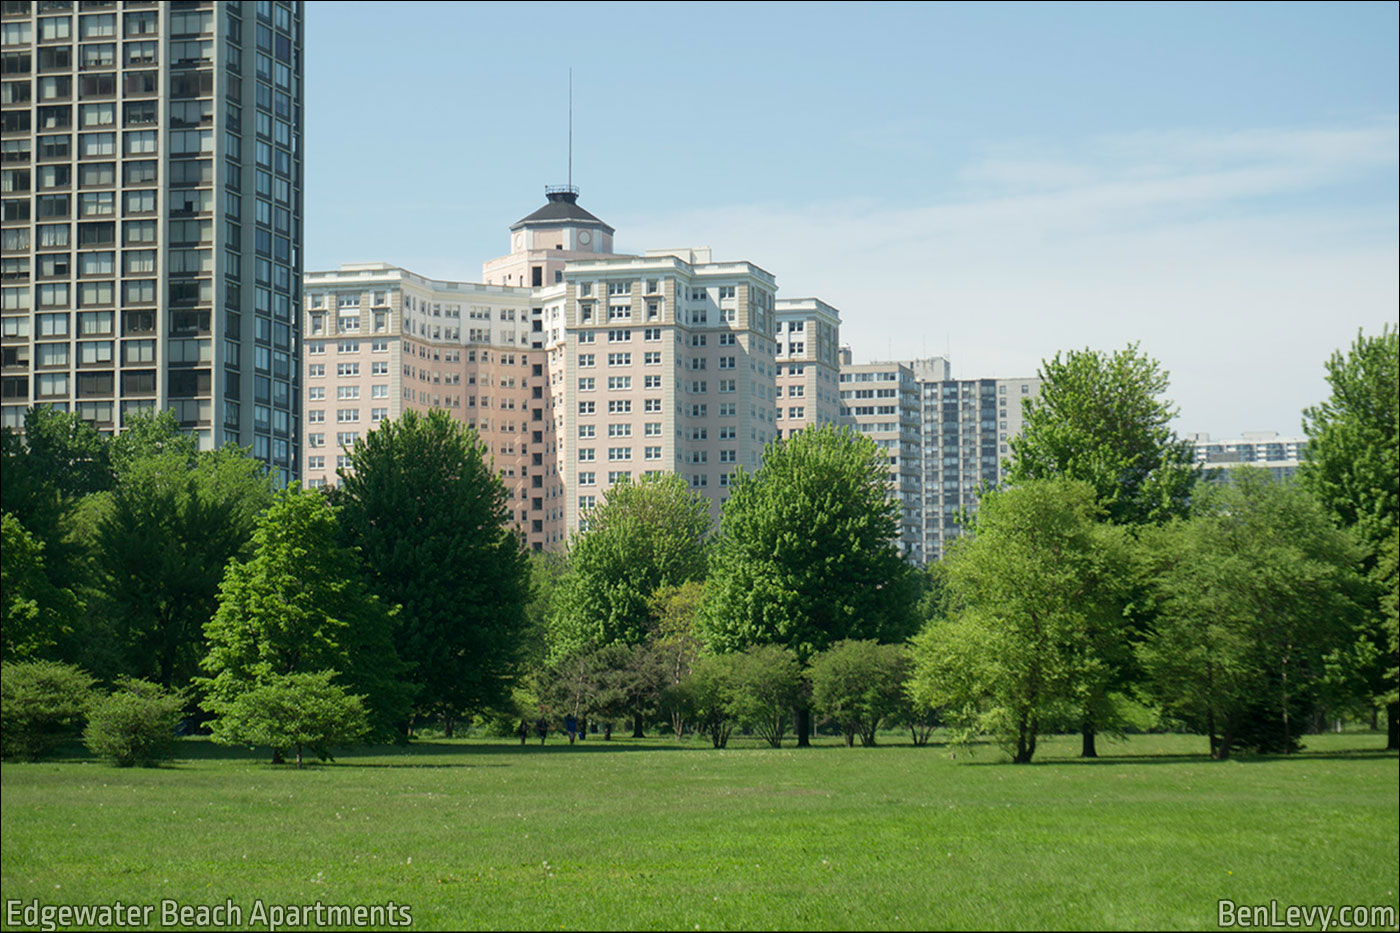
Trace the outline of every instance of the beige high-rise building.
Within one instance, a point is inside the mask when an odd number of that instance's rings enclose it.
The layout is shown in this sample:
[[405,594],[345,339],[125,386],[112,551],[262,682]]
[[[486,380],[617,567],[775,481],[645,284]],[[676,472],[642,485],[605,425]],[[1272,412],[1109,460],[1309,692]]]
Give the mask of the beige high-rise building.
[[840,370],[839,341],[840,316],[838,310],[815,298],[780,299],[776,303],[776,333],[778,361],[776,393],[777,424],[779,436],[788,437],[811,424],[836,423],[840,418],[839,375]]
[[566,269],[565,345],[556,359],[561,363],[556,420],[565,485],[567,525],[576,529],[612,485],[653,473],[675,472],[712,501],[716,520],[734,468],[757,469],[763,447],[776,435],[774,312],[777,286],[772,275],[749,262],[713,262],[708,249],[650,250],[645,256],[572,262]]
[[[548,188],[546,206],[511,226],[513,252],[483,264],[484,284],[435,280],[383,263],[346,264],[336,271],[307,273],[304,311],[306,339],[306,482],[322,487],[349,465],[348,451],[356,438],[408,410],[443,409],[476,430],[508,488],[511,518],[532,550],[560,547],[565,540],[563,488],[558,469],[555,422],[556,406],[549,364],[563,342],[564,264],[571,259],[607,256],[612,247],[612,229],[576,205],[577,190]],[[549,284],[534,286],[519,283],[537,280]],[[591,243],[596,250],[576,248]]]

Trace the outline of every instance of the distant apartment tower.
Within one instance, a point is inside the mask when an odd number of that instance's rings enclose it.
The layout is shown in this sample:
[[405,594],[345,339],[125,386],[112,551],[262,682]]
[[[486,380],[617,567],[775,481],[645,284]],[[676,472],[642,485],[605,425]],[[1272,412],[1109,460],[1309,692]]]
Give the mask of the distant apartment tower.
[[919,390],[912,367],[906,362],[891,361],[856,364],[852,362],[849,349],[842,348],[839,381],[843,421],[858,433],[866,435],[883,450],[888,461],[891,490],[900,507],[900,551],[908,560],[922,564],[926,559],[923,543],[924,520],[922,449]]
[[852,364],[849,349],[842,348],[841,383],[842,420],[859,433],[869,435],[887,454],[892,492],[899,500],[901,515],[900,548],[908,559],[921,564],[940,559],[961,530],[963,513],[975,514],[979,489],[998,485],[1003,480],[1010,439],[1022,429],[1022,401],[1039,393],[1037,378],[953,380],[950,362],[942,358]]
[[1307,438],[1300,436],[1283,436],[1271,431],[1246,431],[1237,437],[1212,440],[1209,434],[1199,433],[1188,436],[1194,444],[1195,463],[1201,464],[1206,478],[1218,480],[1228,479],[1230,470],[1239,466],[1247,465],[1265,469],[1277,480],[1290,480],[1295,476],[1298,466],[1307,456]]
[[252,448],[254,455],[294,479],[300,474],[300,324],[294,309],[302,288],[302,2],[6,2],[0,8],[3,120],[0,166],[3,199],[0,325],[4,425],[18,427],[28,406],[45,405],[73,411],[103,431],[116,431],[135,410],[171,409],[204,449],[230,442]]
[[923,522],[921,549],[925,561],[940,560],[962,529],[962,513],[975,514],[979,490],[1001,484],[1010,452],[1009,442],[1023,427],[1023,402],[1038,395],[1041,381],[1035,378],[954,380],[950,364],[942,358],[911,361],[921,403],[922,461],[921,485]]
[[777,355],[776,406],[778,436],[789,437],[811,424],[834,423],[840,419],[840,357],[839,336],[840,316],[838,310],[815,298],[779,299],[775,303]]

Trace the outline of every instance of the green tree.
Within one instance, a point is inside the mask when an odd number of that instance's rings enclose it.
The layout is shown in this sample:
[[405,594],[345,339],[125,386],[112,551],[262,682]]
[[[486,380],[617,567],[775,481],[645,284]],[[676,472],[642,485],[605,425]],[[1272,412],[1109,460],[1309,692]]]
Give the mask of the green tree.
[[[1335,352],[1326,365],[1331,394],[1325,402],[1305,410],[1303,427],[1309,438],[1308,454],[1299,471],[1300,481],[1315,494],[1339,525],[1353,530],[1365,549],[1361,565],[1383,591],[1395,592],[1395,559],[1385,554],[1387,545],[1400,531],[1400,379],[1400,331],[1389,324],[1374,338],[1359,334],[1348,353]],[[1388,634],[1388,615],[1384,611],[1365,614],[1346,653],[1353,661],[1351,674],[1368,700],[1387,711],[1389,749],[1400,747],[1400,703],[1395,700],[1400,659]]]
[[1344,642],[1368,592],[1356,569],[1361,552],[1348,534],[1335,528],[1319,504],[1299,485],[1274,482],[1266,471],[1240,468],[1230,485],[1202,489],[1190,520],[1173,523],[1148,535],[1149,570],[1159,602],[1158,623],[1139,648],[1149,690],[1167,712],[1207,732],[1213,757],[1225,759],[1238,747],[1282,752],[1294,748],[1302,714],[1311,710],[1326,672],[1326,656]]
[[1012,456],[1008,465],[1008,480],[1013,484],[1033,479],[1066,478],[1089,483],[1110,522],[1125,525],[1157,523],[1186,514],[1198,472],[1191,443],[1177,438],[1169,423],[1178,412],[1172,403],[1160,397],[1168,388],[1168,375],[1155,360],[1139,352],[1136,343],[1109,355],[1088,349],[1057,354],[1053,360],[1044,361],[1038,374],[1042,382],[1039,396],[1023,402],[1023,430],[1010,441]]
[[551,650],[554,657],[618,642],[630,645],[645,642],[652,626],[651,600],[658,591],[702,579],[706,571],[706,538],[711,526],[706,498],[691,491],[681,476],[669,473],[618,484],[606,493],[604,502],[586,513],[586,530],[572,539],[568,574],[561,584],[551,618]]
[[[873,441],[832,425],[813,426],[767,446],[762,466],[753,474],[737,471],[723,515],[701,618],[701,634],[715,651],[735,651],[753,644],[775,643],[793,649],[801,663],[845,637],[900,642],[917,626],[914,609],[920,589],[914,570],[898,555],[898,505],[890,494],[887,458]],[[810,711],[804,706],[797,710],[798,745],[808,745]]]
[[49,661],[31,661],[19,663],[3,662],[0,666],[0,753],[3,757],[37,761],[51,753],[58,744],[78,734],[93,700],[93,677],[70,665]]
[[875,746],[877,732],[882,722],[894,719],[909,711],[903,684],[908,674],[905,648],[898,645],[884,645],[868,640],[843,640],[813,658],[810,667],[813,706],[838,722],[850,747],[858,735],[863,746]]
[[[12,561],[9,567],[26,582],[16,585],[28,591],[39,613],[32,621],[38,625],[46,655],[70,660],[95,639],[85,637],[82,588],[84,552],[71,535],[72,516],[86,498],[111,486],[107,441],[89,424],[68,413],[49,408],[32,408],[26,413],[24,433],[0,428],[0,463],[5,481],[0,486],[0,508],[17,520],[39,551],[17,543],[24,553],[14,555],[28,564],[29,570],[23,571]],[[4,544],[8,553],[13,539],[14,528]],[[41,555],[41,567],[28,560]]]
[[[1033,479],[1060,478],[1082,481],[1091,485],[1109,523],[1128,526],[1156,524],[1186,514],[1199,473],[1190,441],[1179,439],[1169,425],[1178,410],[1162,396],[1168,386],[1168,376],[1157,361],[1140,352],[1136,343],[1109,354],[1087,349],[1062,353],[1043,363],[1039,375],[1043,381],[1039,396],[1023,402],[1023,430],[1010,441],[1012,456],[1007,469],[1011,485]],[[1110,724],[1098,718],[1103,710],[1090,707],[1082,711],[1083,756],[1096,756],[1096,732]],[[1120,689],[1133,677],[1131,666],[1119,665]],[[1151,621],[1138,616],[1134,626],[1143,628]]]
[[186,701],[184,691],[168,691],[149,681],[121,679],[112,694],[94,701],[84,734],[84,742],[90,751],[120,767],[150,767],[173,757],[177,744],[176,732]]
[[710,737],[715,749],[725,748],[735,722],[734,707],[735,692],[734,687],[736,654],[704,656],[697,660],[691,673],[684,682],[668,691],[667,702],[683,709],[682,717],[687,721],[694,722],[699,730]]
[[0,660],[27,660],[50,656],[69,632],[80,609],[80,603],[71,588],[54,584],[46,571],[43,543],[28,532],[14,515],[5,512],[0,519],[0,607],[3,611],[3,626],[0,630]]
[[218,587],[229,559],[245,556],[258,516],[272,500],[272,480],[261,464],[236,446],[196,453],[175,443],[172,448],[135,456],[123,463],[96,523],[92,562],[101,611],[110,618],[122,657],[121,672],[169,687],[183,687],[195,673],[206,650],[202,628],[216,608]]
[[685,726],[685,704],[664,702],[666,691],[677,687],[688,677],[703,648],[703,644],[697,631],[697,618],[704,594],[704,585],[696,580],[681,585],[664,587],[654,593],[651,602],[651,610],[656,622],[655,632],[649,645],[661,664],[665,682],[661,700],[671,719],[672,733],[678,741],[683,737]]
[[930,709],[942,707],[963,740],[981,732],[995,736],[1019,764],[1031,761],[1040,732],[1080,720],[1085,709],[1104,705],[1113,680],[1112,655],[1105,645],[1122,644],[1123,581],[1131,577],[1131,557],[1123,530],[1099,522],[1101,512],[1089,484],[1064,480],[1032,480],[985,496],[977,514],[973,537],[958,540],[944,562],[951,608],[950,618],[934,621],[915,641],[911,695]]
[[794,651],[778,645],[769,644],[752,646],[731,656],[730,688],[732,692],[730,711],[733,718],[741,727],[756,734],[774,748],[780,747],[794,711],[802,702],[804,684],[802,667]]
[[355,555],[340,545],[334,510],[322,496],[292,487],[282,493],[262,517],[253,536],[253,553],[246,562],[230,562],[220,586],[217,612],[203,625],[210,650],[201,665],[207,671],[205,708],[217,716],[226,715],[243,693],[284,675],[329,671],[353,694],[363,695],[373,735],[384,739],[401,731],[411,706],[411,691],[405,681],[406,671],[393,646],[390,626],[393,612],[365,589]]
[[519,539],[510,528],[506,489],[491,467],[477,434],[439,409],[422,416],[412,411],[357,440],[350,455],[352,469],[343,473],[331,499],[341,507],[340,521],[347,543],[359,550],[371,590],[387,604],[401,605],[393,639],[400,657],[411,666],[410,678],[417,687],[416,710],[421,715],[441,716],[449,733],[462,713],[505,703],[519,673],[530,590],[529,564]]
[[298,768],[303,767],[303,751],[308,747],[324,760],[329,759],[331,747],[358,743],[372,729],[361,697],[347,693],[343,686],[333,682],[336,672],[327,670],[274,676],[239,694],[223,711],[213,728],[213,741],[230,745],[252,745],[294,749]]

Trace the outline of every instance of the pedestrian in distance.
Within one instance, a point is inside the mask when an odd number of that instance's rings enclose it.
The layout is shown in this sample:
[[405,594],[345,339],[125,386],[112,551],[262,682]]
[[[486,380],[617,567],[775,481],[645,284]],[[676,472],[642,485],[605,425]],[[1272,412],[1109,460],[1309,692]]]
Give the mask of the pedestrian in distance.
[[519,738],[521,746],[525,746],[529,731],[529,726],[527,721],[523,716],[516,731]]
[[536,732],[540,740],[541,747],[544,745],[549,730],[549,726],[547,720],[541,716],[537,721],[535,725]]
[[568,735],[570,745],[574,745],[578,729],[577,719],[571,714],[567,714],[564,721],[565,729]]

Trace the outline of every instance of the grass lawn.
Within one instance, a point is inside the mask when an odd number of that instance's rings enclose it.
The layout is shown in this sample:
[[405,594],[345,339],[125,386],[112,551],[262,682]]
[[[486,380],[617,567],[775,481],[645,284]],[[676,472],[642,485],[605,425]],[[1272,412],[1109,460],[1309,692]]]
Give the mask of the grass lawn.
[[0,870],[3,898],[47,903],[224,903],[407,903],[416,928],[857,928],[1215,928],[1220,897],[1244,904],[1396,905],[1400,882],[1400,767],[1376,734],[1309,736],[1301,756],[1212,762],[1201,757],[1204,738],[1152,735],[1100,744],[1101,760],[1079,762],[1077,736],[1044,741],[1032,766],[1013,766],[991,746],[953,760],[943,746],[760,748],[738,739],[722,752],[695,741],[594,739],[573,748],[554,737],[546,748],[485,740],[424,743],[402,750],[374,750],[299,772],[190,739],[174,765],[156,770],[121,770],[82,759],[2,766],[3,859]]

